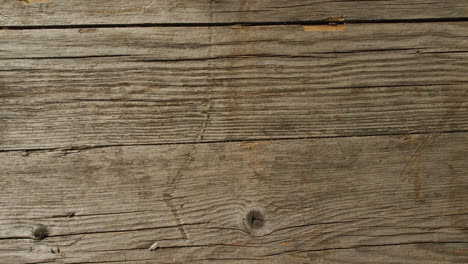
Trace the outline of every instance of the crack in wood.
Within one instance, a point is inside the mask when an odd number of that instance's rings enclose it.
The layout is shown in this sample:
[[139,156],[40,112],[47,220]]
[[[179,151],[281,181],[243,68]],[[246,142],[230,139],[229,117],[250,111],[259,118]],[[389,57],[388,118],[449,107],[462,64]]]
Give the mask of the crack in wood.
[[173,192],[175,191],[177,183],[179,182],[182,176],[182,172],[187,170],[190,164],[194,159],[193,155],[197,154],[196,153],[196,148],[194,145],[189,147],[189,149],[184,156],[187,158],[182,163],[182,164],[177,171],[175,176],[172,178],[168,177],[167,187],[163,194],[164,200],[170,209],[172,214],[174,217],[177,225],[176,225],[183,239],[187,240],[188,238],[187,233],[183,227],[182,220],[175,205],[173,201],[174,197],[173,196]]
[[202,122],[200,126],[199,133],[198,132],[197,142],[201,142],[203,139],[203,137],[209,121],[210,120],[210,116],[213,104],[213,99],[212,101],[211,96],[208,100],[208,106],[206,110],[204,112],[205,117]]
[[[51,238],[56,237],[58,237],[79,236],[83,235],[98,234],[122,233],[131,232],[144,231],[153,230],[166,229],[175,228],[179,228],[179,226],[192,226],[206,224],[206,222],[196,222],[194,223],[185,223],[175,225],[165,226],[152,227],[138,228],[133,229],[111,230],[94,231],[84,232],[71,232],[63,234],[58,234],[47,236]],[[33,240],[33,238],[29,237],[7,237],[1,238],[0,236],[0,240],[19,239],[26,239]],[[78,241],[74,241],[71,245],[72,245]]]
[[[177,184],[180,180],[184,171],[186,171],[194,159],[197,152],[196,145],[191,145],[185,155],[183,155],[187,157],[178,170],[175,177],[168,179],[168,187],[163,194],[164,199],[166,203],[170,209],[176,221],[178,229],[183,239],[188,239],[188,236],[182,223],[182,220],[179,213],[177,208],[173,201],[174,200],[173,193],[175,191]],[[208,106],[205,112],[205,117],[202,121],[199,129],[196,142],[200,142],[203,138],[203,135],[208,123],[210,117],[210,113],[212,106],[212,102],[211,97],[208,102]]]
[[[234,59],[257,58],[289,58],[293,59],[300,58],[333,58],[333,56],[325,57],[326,56],[303,55],[272,54],[238,54],[240,55],[220,56],[203,57],[193,58],[167,59],[146,59],[124,60],[121,62],[173,62],[196,61],[206,61],[215,60]],[[38,57],[4,57],[0,60],[56,60],[79,59],[108,58],[139,57],[144,55],[142,54],[120,54],[98,55],[94,55],[73,56]],[[344,54],[366,53],[373,52],[405,51],[420,50],[424,50],[423,46],[418,48],[404,48],[382,49],[356,50],[329,52],[321,52],[309,53],[312,54],[321,55]],[[466,53],[467,51],[437,51],[433,52],[417,52],[420,54],[445,53]],[[267,40],[264,42],[268,42],[272,40]],[[242,44],[242,41],[238,42]]]
[[439,122],[435,128],[434,131],[427,135],[417,149],[413,152],[400,173],[400,177],[404,180],[408,179],[410,175],[414,175],[415,195],[417,200],[421,202],[423,201],[420,195],[420,188],[421,190],[419,175],[414,171],[414,167],[424,153],[427,147],[431,145],[435,140],[435,139],[443,133],[441,129],[445,124],[446,120],[457,111],[460,106],[465,100],[468,95],[468,91],[466,91],[455,104],[455,105],[448,109],[446,113]]
[[[411,133],[398,132],[394,133],[384,133],[362,134],[342,135],[320,136],[294,137],[270,138],[242,139],[229,139],[223,140],[197,141],[175,142],[153,143],[127,144],[117,144],[95,145],[64,147],[36,148],[32,148],[28,149],[24,148],[16,149],[0,149],[0,152],[27,152],[28,154],[23,156],[28,156],[29,153],[38,152],[68,151],[73,151],[77,150],[81,151],[108,148],[128,147],[149,146],[183,145],[213,144],[226,143],[260,142],[279,141],[304,140],[313,139],[351,138],[372,137],[398,136],[419,135],[429,135],[432,133],[424,132],[413,132]],[[445,130],[439,132],[442,134],[467,133],[468,130]]]
[[418,241],[414,242],[391,243],[385,244],[386,243],[381,244],[364,244],[346,247],[333,247],[317,249],[309,250],[287,250],[275,253],[264,255],[259,257],[269,257],[281,255],[296,252],[304,253],[309,252],[331,251],[336,250],[345,250],[365,248],[380,247],[396,246],[409,245],[434,244],[468,244],[468,241]]

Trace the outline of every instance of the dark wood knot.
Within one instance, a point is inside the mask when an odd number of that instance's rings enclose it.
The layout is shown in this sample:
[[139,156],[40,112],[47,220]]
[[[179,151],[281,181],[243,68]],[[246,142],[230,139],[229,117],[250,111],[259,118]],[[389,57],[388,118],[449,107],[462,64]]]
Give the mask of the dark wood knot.
[[246,219],[248,226],[252,229],[258,229],[263,227],[265,219],[263,215],[260,211],[256,210],[251,210],[247,213],[246,218]]
[[34,238],[37,240],[42,240],[48,237],[49,235],[49,231],[47,227],[41,224],[40,224],[34,229],[33,234]]

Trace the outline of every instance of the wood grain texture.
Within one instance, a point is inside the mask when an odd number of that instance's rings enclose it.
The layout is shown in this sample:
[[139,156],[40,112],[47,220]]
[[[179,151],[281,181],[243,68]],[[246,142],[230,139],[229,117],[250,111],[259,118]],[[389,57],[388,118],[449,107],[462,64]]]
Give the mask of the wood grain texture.
[[257,1],[209,0],[194,1],[182,0],[89,1],[77,0],[0,0],[0,263],[180,263],[233,263],[292,264],[397,263],[434,264],[468,263],[468,2],[464,0],[350,0],[261,0]]
[[[2,261],[10,263],[311,263],[466,263],[468,259],[468,162],[468,132],[432,135],[356,137],[319,139],[148,146],[111,147],[72,151],[66,150],[25,152],[15,151],[0,153],[0,250]],[[33,239],[33,229],[40,224],[48,228],[49,236],[42,240]],[[258,222],[251,228],[247,214],[256,209]],[[156,240],[161,247],[155,251],[147,250]]]
[[344,31],[305,31],[299,26],[241,27],[62,29],[0,31],[0,120],[0,150],[56,148],[76,148],[92,146],[153,144],[287,138],[354,136],[468,131],[467,109],[468,23],[409,23],[405,24],[370,24],[348,25]]
[[359,1],[309,0],[294,1],[288,0],[258,0],[254,1],[240,0],[202,0],[198,1],[184,0],[135,0],[131,1],[123,0],[96,0],[92,1],[80,0],[28,0],[0,0],[0,26],[58,25],[103,24],[167,23],[202,23],[249,22],[314,21],[335,17],[344,16],[351,20],[411,19],[426,18],[468,18],[468,3],[464,0],[399,0]]

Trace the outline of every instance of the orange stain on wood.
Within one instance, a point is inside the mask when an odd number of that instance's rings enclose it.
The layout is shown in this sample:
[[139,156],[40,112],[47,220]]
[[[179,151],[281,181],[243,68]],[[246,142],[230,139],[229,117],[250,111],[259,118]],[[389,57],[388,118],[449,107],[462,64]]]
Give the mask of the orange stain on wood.
[[285,241],[281,243],[282,246],[286,246],[291,245],[296,243],[296,241],[292,240],[290,241]]
[[454,250],[453,253],[457,255],[463,255],[468,254],[468,248],[464,249],[462,249]]
[[303,26],[304,31],[341,31],[346,30],[347,27],[346,24],[331,24],[327,25],[311,25]]
[[93,33],[97,32],[97,28],[82,28],[77,30],[79,31],[77,32],[82,33]]
[[318,235],[322,233],[322,230],[320,229],[315,229],[317,230],[314,230],[311,232],[312,236],[308,239],[312,240],[315,240]]
[[262,144],[259,142],[246,142],[248,143],[243,143],[242,146],[243,149],[250,149],[257,148]]
[[303,172],[302,172],[300,176],[303,181],[307,181],[308,179],[307,175]]

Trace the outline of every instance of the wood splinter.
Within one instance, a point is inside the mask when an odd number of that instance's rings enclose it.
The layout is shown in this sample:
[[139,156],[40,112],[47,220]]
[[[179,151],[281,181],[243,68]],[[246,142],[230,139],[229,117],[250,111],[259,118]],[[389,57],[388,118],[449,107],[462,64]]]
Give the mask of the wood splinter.
[[53,248],[50,249],[52,254],[55,254],[56,256],[63,257],[63,253],[59,247],[57,246],[56,248],[58,249],[54,250]]
[[150,246],[148,250],[150,251],[154,251],[159,248],[158,242],[153,243],[151,246]]

